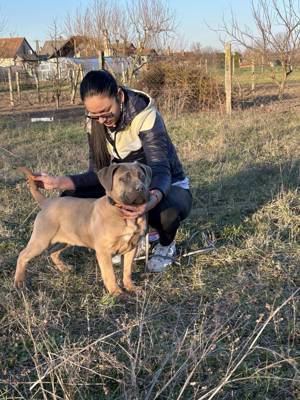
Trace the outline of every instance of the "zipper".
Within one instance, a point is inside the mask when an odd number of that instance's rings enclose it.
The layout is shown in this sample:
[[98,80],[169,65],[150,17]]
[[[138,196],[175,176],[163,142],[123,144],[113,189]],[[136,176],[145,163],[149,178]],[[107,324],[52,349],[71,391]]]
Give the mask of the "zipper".
[[109,142],[113,147],[115,153],[120,160],[121,160],[120,154],[118,152],[116,146],[116,135],[118,132],[117,130],[114,134],[114,140],[111,135],[111,131],[106,126],[107,133],[106,137]]

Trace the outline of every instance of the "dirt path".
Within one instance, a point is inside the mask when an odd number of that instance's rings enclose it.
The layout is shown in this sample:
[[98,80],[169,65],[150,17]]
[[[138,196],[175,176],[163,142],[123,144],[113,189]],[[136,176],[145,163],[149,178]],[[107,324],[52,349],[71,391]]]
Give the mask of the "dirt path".
[[18,111],[14,112],[14,111],[2,113],[0,115],[0,124],[3,126],[10,125],[8,126],[27,124],[34,121],[32,119],[36,120],[42,118],[46,118],[49,122],[54,121],[58,121],[74,119],[84,119],[84,106],[70,106],[58,109],[42,109],[34,110]]

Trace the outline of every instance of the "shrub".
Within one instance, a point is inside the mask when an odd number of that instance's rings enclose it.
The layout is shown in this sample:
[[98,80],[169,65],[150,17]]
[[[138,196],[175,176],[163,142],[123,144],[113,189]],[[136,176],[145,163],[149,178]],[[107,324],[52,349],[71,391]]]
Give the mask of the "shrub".
[[172,113],[179,114],[183,112],[190,112],[213,109],[221,107],[224,97],[224,89],[217,83],[215,79],[205,73],[205,71],[198,66],[186,63],[177,64],[173,62],[169,63],[164,61],[149,65],[147,70],[142,72],[136,86],[138,89],[143,90],[150,94],[156,101],[159,108]]

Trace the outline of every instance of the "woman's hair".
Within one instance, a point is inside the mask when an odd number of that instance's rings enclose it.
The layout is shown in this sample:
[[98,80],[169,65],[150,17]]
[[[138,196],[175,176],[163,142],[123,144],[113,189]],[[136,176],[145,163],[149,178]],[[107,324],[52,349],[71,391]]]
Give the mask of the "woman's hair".
[[81,100],[84,101],[88,97],[96,95],[101,95],[103,94],[109,97],[117,97],[118,87],[117,83],[115,79],[108,71],[104,70],[95,70],[87,73],[83,79],[80,85],[80,92]]
[[110,165],[111,158],[107,148],[106,137],[106,133],[104,125],[99,123],[95,120],[92,120],[91,131],[90,136],[89,134],[90,153],[95,169],[98,171],[105,167]]
[[[99,95],[104,95],[108,97],[114,97],[117,99],[118,86],[115,78],[107,71],[103,70],[89,71],[83,79],[80,86],[80,95],[83,102],[88,97]],[[93,163],[97,170],[99,170],[110,164],[110,155],[107,148],[106,137],[106,129],[102,123],[101,125],[98,121],[92,120],[90,139],[90,147]]]

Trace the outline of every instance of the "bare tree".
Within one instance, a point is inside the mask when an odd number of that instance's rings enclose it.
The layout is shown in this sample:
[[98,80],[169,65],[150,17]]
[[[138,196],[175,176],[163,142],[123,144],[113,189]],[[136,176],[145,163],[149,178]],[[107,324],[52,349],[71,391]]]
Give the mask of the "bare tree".
[[65,26],[68,34],[86,36],[95,46],[94,50],[115,49],[117,53],[125,55],[131,52],[129,50],[131,44],[135,45],[136,50],[130,54],[130,67],[128,67],[127,74],[129,81],[147,61],[143,55],[145,48],[152,48],[159,50],[166,48],[170,41],[170,37],[175,31],[175,16],[166,5],[165,0],[128,0],[125,7],[117,0],[109,2],[105,0],[93,0],[91,4],[86,10],[78,9],[74,18],[69,15],[66,20]]
[[65,84],[65,78],[62,74],[61,69],[60,56],[60,52],[62,37],[56,19],[54,19],[51,27],[50,28],[50,37],[52,42],[52,46],[53,52],[54,58],[53,56],[55,66],[54,70],[50,78],[52,82],[53,88],[53,96],[55,100],[57,110],[59,108],[63,85]]
[[190,47],[192,52],[199,54],[201,54],[203,49],[203,48],[200,42],[193,42]]
[[174,12],[169,9],[164,0],[132,0],[127,3],[127,9],[128,17],[130,22],[133,41],[139,45],[139,47],[152,47],[158,50],[160,50],[165,47],[165,44],[170,36],[175,32],[176,28]]
[[91,4],[84,10],[77,8],[74,16],[69,14],[66,18],[65,23],[65,30],[68,35],[80,36],[85,37],[96,51],[104,49],[107,44],[107,40],[111,43],[121,42],[119,41],[127,42],[129,29],[126,19],[127,18],[126,11],[117,1],[112,1],[108,3],[106,0],[93,0]]
[[176,30],[175,21],[175,14],[167,6],[165,0],[132,0],[127,2],[127,12],[130,28],[130,34],[133,43],[135,43],[136,49],[135,53],[131,56],[131,65],[129,69],[129,81],[133,80],[135,74],[149,61],[143,57],[144,49],[149,48],[155,49],[157,52],[170,47],[171,40]]
[[[3,33],[5,30],[7,26],[7,20],[5,16],[3,14],[1,8],[0,9],[0,34],[4,34]],[[0,59],[2,62],[3,55],[4,57],[3,51],[4,50],[0,48]]]
[[[287,78],[293,71],[293,63],[300,47],[300,12],[299,3],[292,0],[257,0],[256,2],[252,1],[252,16],[256,29],[255,33],[247,27],[242,28],[239,23],[236,17],[231,12],[231,18],[229,22],[224,21],[223,26],[219,31],[223,32],[239,45],[246,49],[252,53],[252,57],[260,60],[260,62],[271,67],[271,71],[270,78],[277,84],[279,98],[282,98],[285,89]],[[280,68],[280,77],[275,72],[275,60],[279,60]]]
[[4,32],[7,27],[7,19],[3,14],[2,9],[1,11],[1,6],[0,8],[0,33],[2,34]]

